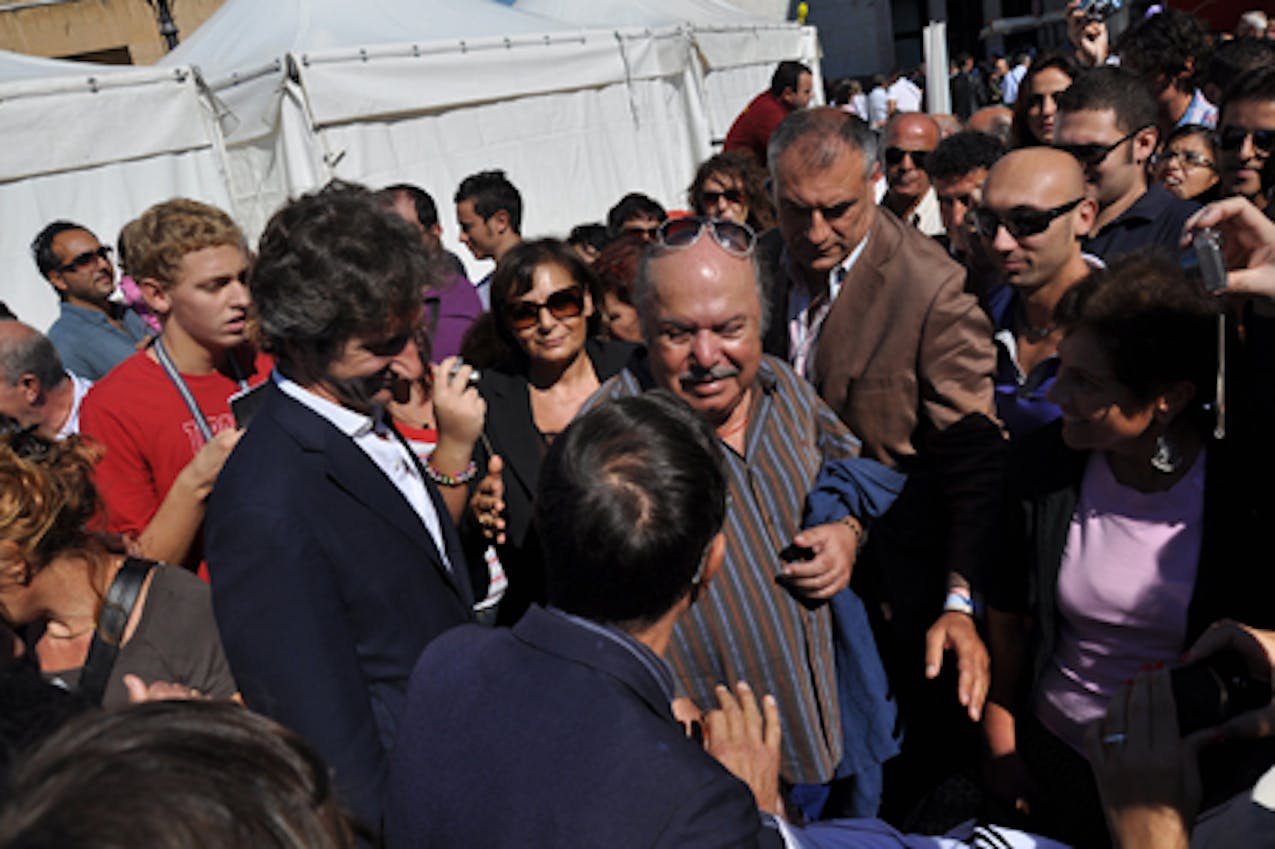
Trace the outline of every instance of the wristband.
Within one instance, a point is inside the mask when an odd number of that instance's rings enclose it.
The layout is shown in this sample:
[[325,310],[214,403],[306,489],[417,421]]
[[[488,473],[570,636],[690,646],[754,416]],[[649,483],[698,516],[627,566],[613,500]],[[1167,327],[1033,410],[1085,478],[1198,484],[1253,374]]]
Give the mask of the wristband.
[[478,471],[476,462],[471,460],[465,469],[456,475],[449,475],[436,469],[432,464],[427,462],[424,466],[426,474],[438,485],[449,487],[457,487],[468,483],[477,477]]
[[973,617],[975,614],[975,605],[972,599],[968,596],[964,594],[956,592],[948,592],[943,608],[945,612],[959,612],[964,613]]

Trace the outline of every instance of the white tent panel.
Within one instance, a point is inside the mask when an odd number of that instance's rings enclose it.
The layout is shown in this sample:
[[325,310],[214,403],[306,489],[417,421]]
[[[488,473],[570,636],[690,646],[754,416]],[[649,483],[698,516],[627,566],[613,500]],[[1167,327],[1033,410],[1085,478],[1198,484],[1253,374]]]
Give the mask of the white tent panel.
[[65,60],[51,59],[23,54],[0,49],[0,83],[25,79],[41,79],[62,76],[82,77],[98,73],[118,71],[120,66],[116,66]]
[[721,0],[516,0],[513,4],[516,9],[571,23],[575,25],[600,28],[639,26],[661,26],[683,24],[713,26],[771,22]]
[[692,35],[705,68],[704,81],[706,108],[712,139],[721,141],[737,116],[758,93],[768,88],[774,71],[779,62],[787,60],[801,61],[812,69],[816,104],[822,101],[822,81],[816,28],[791,25],[768,26],[733,29],[696,29]]

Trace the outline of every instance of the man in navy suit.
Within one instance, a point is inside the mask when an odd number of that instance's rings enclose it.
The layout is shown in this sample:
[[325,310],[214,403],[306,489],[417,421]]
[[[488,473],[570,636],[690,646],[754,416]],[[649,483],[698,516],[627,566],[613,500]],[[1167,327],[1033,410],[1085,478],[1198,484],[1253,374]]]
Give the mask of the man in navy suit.
[[[250,282],[264,348],[277,359],[277,369],[261,393],[251,424],[222,472],[208,507],[206,536],[216,618],[233,672],[248,706],[285,724],[312,742],[334,770],[342,800],[372,833],[379,829],[381,797],[409,675],[423,647],[449,628],[472,620],[473,591],[458,537],[429,473],[387,423],[382,408],[396,382],[420,376],[422,365],[411,335],[421,319],[421,281],[427,279],[427,261],[414,233],[384,212],[366,189],[328,188],[286,205],[268,224]],[[462,469],[438,469],[447,475],[462,476]]]
[[[717,690],[723,708],[705,716],[706,742],[692,740],[672,715],[673,678],[661,659],[675,623],[722,561],[725,545],[719,532],[725,512],[725,481],[716,437],[684,403],[659,391],[600,405],[570,426],[552,445],[543,467],[535,510],[546,554],[549,608],[533,606],[513,630],[459,627],[429,645],[413,673],[393,763],[386,805],[387,847],[472,846],[744,847],[781,845],[778,782],[779,747],[778,708],[770,696],[759,705],[745,685]],[[747,786],[722,766],[750,777]]]

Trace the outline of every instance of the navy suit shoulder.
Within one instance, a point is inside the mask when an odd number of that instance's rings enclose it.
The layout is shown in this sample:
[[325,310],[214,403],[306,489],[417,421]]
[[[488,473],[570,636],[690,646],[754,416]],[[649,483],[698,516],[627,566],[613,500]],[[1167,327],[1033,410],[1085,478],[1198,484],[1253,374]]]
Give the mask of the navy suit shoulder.
[[[467,581],[454,581],[419,518],[391,482],[353,442],[333,426],[271,385],[257,415],[221,472],[209,504],[205,528],[214,610],[230,665],[248,705],[294,729],[311,741],[334,769],[341,796],[360,818],[376,828],[382,787],[410,672],[424,645],[449,628],[473,619]],[[439,511],[456,574],[465,575],[458,540],[444,509]]]
[[763,827],[749,790],[695,744],[674,720],[656,678],[624,647],[556,614],[534,606],[513,630],[462,627],[442,637],[425,651],[413,674],[402,731],[396,748],[386,807],[386,834],[388,847],[504,846],[714,847],[772,845],[778,834]]

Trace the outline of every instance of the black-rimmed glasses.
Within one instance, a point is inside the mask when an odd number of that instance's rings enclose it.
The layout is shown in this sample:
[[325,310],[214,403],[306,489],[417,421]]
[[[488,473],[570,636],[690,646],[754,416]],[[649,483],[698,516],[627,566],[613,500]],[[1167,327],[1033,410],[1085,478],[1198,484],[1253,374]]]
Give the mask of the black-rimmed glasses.
[[708,231],[717,245],[733,256],[746,257],[751,255],[756,243],[756,233],[746,225],[723,219],[700,217],[683,217],[665,221],[656,232],[656,241],[661,247],[678,250],[688,248],[697,242],[704,232]]
[[87,266],[96,259],[101,259],[109,261],[113,251],[111,247],[103,245],[94,250],[82,252],[60,266],[56,270],[63,273],[79,270]]
[[1053,208],[1044,210],[1023,206],[1015,207],[1003,215],[984,207],[977,208],[970,212],[970,217],[977,234],[986,239],[994,239],[1000,227],[1004,227],[1013,238],[1020,239],[1036,235],[1046,230],[1056,218],[1069,212],[1085,199],[1083,197]]

